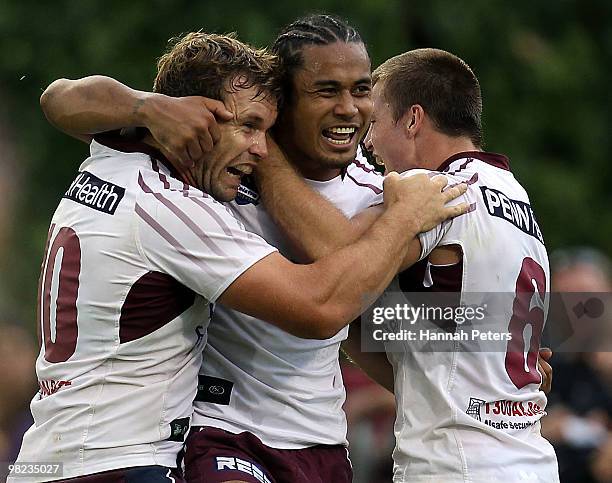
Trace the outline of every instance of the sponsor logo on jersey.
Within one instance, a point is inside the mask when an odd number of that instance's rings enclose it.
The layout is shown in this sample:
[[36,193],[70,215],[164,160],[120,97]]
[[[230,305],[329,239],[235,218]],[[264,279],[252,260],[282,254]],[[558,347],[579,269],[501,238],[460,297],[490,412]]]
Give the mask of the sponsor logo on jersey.
[[167,439],[168,441],[183,442],[188,431],[189,427],[190,417],[176,419],[170,422],[170,435]]
[[216,457],[217,471],[228,471],[226,470],[239,471],[248,474],[256,478],[260,483],[271,483],[269,479],[261,468],[254,463],[239,458],[231,457]]
[[506,416],[523,417],[531,417],[545,414],[543,408],[539,404],[528,401],[498,400],[500,401],[488,402],[484,405],[486,414]]
[[480,188],[482,192],[483,199],[490,215],[506,220],[525,233],[532,236],[544,244],[542,235],[531,206],[527,203],[509,198],[502,192],[482,185]]
[[249,176],[243,178],[238,190],[237,197],[236,195],[235,201],[238,205],[242,205],[251,204],[258,205],[259,203],[260,196],[256,189],[255,181]]
[[63,196],[63,197],[102,212],[113,215],[118,205],[125,193],[125,189],[121,187],[101,179],[86,171],[81,171]]
[[466,413],[479,421],[482,421],[481,416],[481,405],[485,403],[485,401],[481,399],[470,397],[469,403],[467,408]]
[[502,430],[520,430],[528,428],[537,422],[545,413],[544,409],[538,404],[530,401],[523,401],[501,400],[489,402],[478,398],[470,397],[469,403],[466,412],[468,415],[492,428]]
[[233,382],[212,376],[200,375],[198,377],[198,386],[195,401],[211,403],[225,405],[229,405],[231,393],[234,383]]

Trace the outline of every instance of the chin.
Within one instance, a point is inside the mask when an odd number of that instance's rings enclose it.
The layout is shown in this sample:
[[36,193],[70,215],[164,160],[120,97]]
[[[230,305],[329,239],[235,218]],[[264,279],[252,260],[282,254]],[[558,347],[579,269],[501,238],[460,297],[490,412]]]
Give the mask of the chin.
[[319,154],[319,158],[324,165],[329,168],[334,168],[341,169],[346,167],[352,163],[355,159],[356,155],[356,151],[351,150],[345,153],[331,153],[327,152]]
[[234,200],[238,193],[237,189],[229,188],[223,189],[213,189],[211,193],[209,193],[216,201],[223,202],[229,202]]

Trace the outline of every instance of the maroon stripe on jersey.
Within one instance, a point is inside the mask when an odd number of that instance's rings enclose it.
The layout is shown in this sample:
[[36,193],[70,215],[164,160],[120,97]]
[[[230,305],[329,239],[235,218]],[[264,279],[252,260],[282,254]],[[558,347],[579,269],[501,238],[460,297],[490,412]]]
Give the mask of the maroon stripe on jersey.
[[139,173],[138,183],[145,193],[152,194],[173,213],[206,245],[216,254],[225,257],[225,253],[208,237],[206,235],[199,226],[194,223],[192,219],[177,206],[168,199],[164,197],[161,193],[155,192],[145,183],[141,173]]
[[[160,180],[164,186],[165,189],[172,191],[177,191],[182,193],[184,197],[188,197],[191,194],[189,190],[190,186],[184,182],[182,182],[182,189],[175,189],[171,188],[170,184],[166,175],[159,170],[158,164],[156,160],[152,159],[152,164],[153,170],[157,172]],[[194,196],[200,196],[206,198],[209,196],[202,191],[198,190],[200,193],[194,193]]]
[[467,159],[464,163],[460,165],[458,169],[454,170],[456,171],[449,172],[450,175],[454,175],[460,172],[464,169],[466,169],[469,164],[474,160],[472,159]]
[[[245,245],[244,241],[240,238],[234,238],[234,233],[227,225],[217,213],[204,203],[201,199],[190,197],[191,200],[207,212],[208,215],[215,220],[226,235],[233,238],[236,243],[242,248],[246,251],[248,251],[248,247]],[[232,217],[235,216],[228,210]],[[244,233],[251,234],[245,230]]]
[[[446,186],[443,191],[447,191],[446,190],[464,183],[468,185],[472,185],[478,181],[478,173],[474,173],[470,179],[466,181],[456,183],[449,185]],[[449,175],[451,174],[453,173],[449,173]]]
[[505,170],[510,171],[509,161],[507,157],[501,154],[478,151],[469,151],[455,154],[442,163],[437,170],[440,171],[446,171],[455,160],[467,158],[472,159],[477,159],[495,167]]
[[359,182],[352,176],[351,176],[347,171],[346,176],[353,181],[356,185],[367,188],[371,189],[375,194],[381,194],[382,190],[376,186],[373,185],[368,183],[363,183]]
[[146,212],[137,203],[135,206],[135,212],[155,231],[180,253],[201,269],[207,272],[217,273],[209,267],[205,266],[202,260],[196,257],[185,249],[178,241]]
[[156,160],[152,159],[151,158],[152,166],[153,170],[157,172],[160,180],[163,184],[165,189],[170,189],[170,185],[165,175],[159,171],[159,167]]
[[119,328],[120,343],[128,342],[145,337],[173,320],[192,306],[195,300],[195,293],[169,275],[157,272],[150,271],[138,279],[131,287],[121,309]]
[[378,175],[382,176],[381,174],[372,167],[369,167],[361,163],[360,161],[356,160],[355,159],[354,164],[355,166],[359,168],[368,173],[372,173],[373,172]]

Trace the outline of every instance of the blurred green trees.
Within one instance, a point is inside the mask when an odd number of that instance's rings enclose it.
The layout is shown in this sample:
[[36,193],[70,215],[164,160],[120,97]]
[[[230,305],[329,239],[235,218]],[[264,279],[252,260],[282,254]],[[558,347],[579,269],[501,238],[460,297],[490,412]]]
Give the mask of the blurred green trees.
[[611,195],[607,185],[612,173],[612,96],[608,93],[612,76],[612,2],[601,0],[486,1],[458,2],[450,0],[407,1],[393,0],[356,0],[352,2],[299,0],[289,2],[236,0],[229,2],[170,0],[97,1],[93,0],[44,2],[8,0],[0,4],[0,99],[0,116],[9,127],[24,167],[25,181],[13,231],[11,249],[0,265],[0,272],[9,307],[26,322],[33,320],[39,263],[50,217],[81,160],[88,154],[87,146],[56,131],[46,122],[37,102],[43,89],[57,77],[75,78],[96,73],[111,75],[136,88],[148,89],[154,76],[156,59],[165,47],[168,38],[190,30],[235,31],[244,40],[260,45],[271,43],[280,27],[304,13],[323,11],[342,15],[359,29],[368,43],[374,66],[390,56],[416,47],[436,47],[451,51],[466,60],[480,77],[483,92],[486,149],[509,154],[514,172],[529,192],[549,249],[578,244],[594,245],[612,255],[612,226]]

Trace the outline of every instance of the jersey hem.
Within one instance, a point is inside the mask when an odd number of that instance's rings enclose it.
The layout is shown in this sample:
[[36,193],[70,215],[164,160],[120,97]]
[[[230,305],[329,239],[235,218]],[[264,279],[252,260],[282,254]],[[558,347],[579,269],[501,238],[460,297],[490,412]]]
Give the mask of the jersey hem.
[[[307,443],[299,443],[290,441],[283,439],[273,439],[263,436],[259,433],[247,428],[223,421],[205,418],[197,422],[192,422],[192,427],[199,431],[202,427],[210,427],[220,429],[235,434],[246,432],[250,433],[257,437],[265,446],[276,449],[304,449],[319,445],[332,446],[342,445],[348,448],[348,442],[345,437],[343,440],[325,440],[314,437]],[[298,438],[293,438],[294,441]]]

